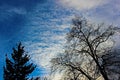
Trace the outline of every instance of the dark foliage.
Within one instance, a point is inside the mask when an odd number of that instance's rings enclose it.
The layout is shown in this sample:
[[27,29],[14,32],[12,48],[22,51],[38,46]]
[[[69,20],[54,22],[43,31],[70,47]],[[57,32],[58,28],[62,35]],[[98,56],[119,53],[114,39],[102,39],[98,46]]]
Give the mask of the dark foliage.
[[[4,80],[29,80],[28,75],[33,72],[36,67],[33,63],[28,63],[30,59],[30,56],[29,56],[25,53],[24,48],[20,42],[19,45],[18,44],[17,49],[13,48],[13,53],[11,54],[12,58],[12,60],[10,60],[7,56],[6,54],[6,66],[4,66],[4,72],[3,76]],[[38,78],[33,79],[36,80],[38,80]]]

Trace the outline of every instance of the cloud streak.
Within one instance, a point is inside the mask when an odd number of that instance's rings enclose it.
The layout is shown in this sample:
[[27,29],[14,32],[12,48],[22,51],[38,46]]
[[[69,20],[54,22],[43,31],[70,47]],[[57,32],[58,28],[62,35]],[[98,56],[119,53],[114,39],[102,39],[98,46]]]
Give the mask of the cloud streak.
[[31,12],[28,16],[30,22],[25,25],[29,25],[25,27],[24,27],[26,38],[27,36],[27,41],[25,43],[29,50],[33,61],[38,65],[43,67],[44,68],[49,69],[50,65],[50,62],[51,58],[55,57],[57,54],[62,53],[63,53],[63,48],[66,41],[65,39],[65,35],[68,30],[67,30],[69,27],[69,23],[71,20],[73,16],[67,15],[69,16],[66,16],[66,12],[59,7],[58,8],[55,4],[55,7],[52,3],[50,6],[50,3],[45,3],[44,5],[36,7],[35,12],[34,10],[32,14]]
[[107,3],[107,0],[60,0],[61,4],[65,6],[66,7],[73,8],[79,10],[88,10],[94,8],[95,8],[104,4]]

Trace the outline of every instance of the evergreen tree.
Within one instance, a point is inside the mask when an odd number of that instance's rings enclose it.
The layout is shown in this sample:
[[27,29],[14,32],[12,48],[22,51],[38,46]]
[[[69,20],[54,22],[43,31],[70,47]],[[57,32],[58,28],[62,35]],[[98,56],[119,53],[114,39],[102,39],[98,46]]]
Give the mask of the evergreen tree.
[[[24,48],[21,44],[20,42],[19,45],[18,44],[17,49],[13,48],[13,53],[11,54],[12,58],[12,60],[10,60],[6,55],[6,66],[4,66],[4,72],[3,76],[4,80],[29,80],[28,75],[33,72],[36,67],[33,63],[29,63],[30,57],[31,56],[29,56],[25,53]],[[35,78],[35,80],[37,79],[39,78]]]

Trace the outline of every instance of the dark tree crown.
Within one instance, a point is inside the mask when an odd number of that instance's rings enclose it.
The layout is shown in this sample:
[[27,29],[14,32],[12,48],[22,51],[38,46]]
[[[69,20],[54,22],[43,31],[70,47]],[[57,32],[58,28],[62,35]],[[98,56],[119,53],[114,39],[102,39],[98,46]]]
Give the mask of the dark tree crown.
[[19,43],[19,46],[18,44],[17,49],[15,48],[13,48],[13,53],[11,54],[12,58],[12,60],[10,60],[6,55],[6,66],[4,66],[4,76],[3,74],[4,80],[28,80],[28,78],[29,80],[28,75],[33,72],[36,67],[36,66],[32,64],[34,63],[29,63],[30,58],[31,57],[27,55],[24,50],[24,45],[23,47],[21,43]]

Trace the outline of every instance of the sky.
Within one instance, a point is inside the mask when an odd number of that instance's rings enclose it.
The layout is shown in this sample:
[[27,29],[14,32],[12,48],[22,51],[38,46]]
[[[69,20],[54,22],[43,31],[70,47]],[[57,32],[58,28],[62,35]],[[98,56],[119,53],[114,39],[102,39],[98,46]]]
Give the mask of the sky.
[[[120,1],[118,0],[0,0],[0,57],[1,55],[0,62],[0,74],[3,74],[3,65],[5,65],[5,56],[6,52],[9,56],[12,52],[12,48],[17,46],[16,45],[17,43],[22,42],[25,47],[25,49],[31,57],[31,61],[35,63],[37,65],[37,69],[32,75],[34,76],[39,75],[45,75],[49,73],[50,62],[49,61],[58,54],[64,52],[64,48],[66,41],[66,33],[70,31],[69,30],[71,23],[72,18],[76,16],[83,16],[89,20],[94,23],[101,23],[103,22],[107,24],[112,24],[119,27],[120,23]],[[116,39],[117,46],[119,46],[119,41],[120,37],[116,37],[117,41]],[[60,76],[56,75],[55,79],[57,80]],[[0,75],[0,79],[2,80],[2,75]]]

